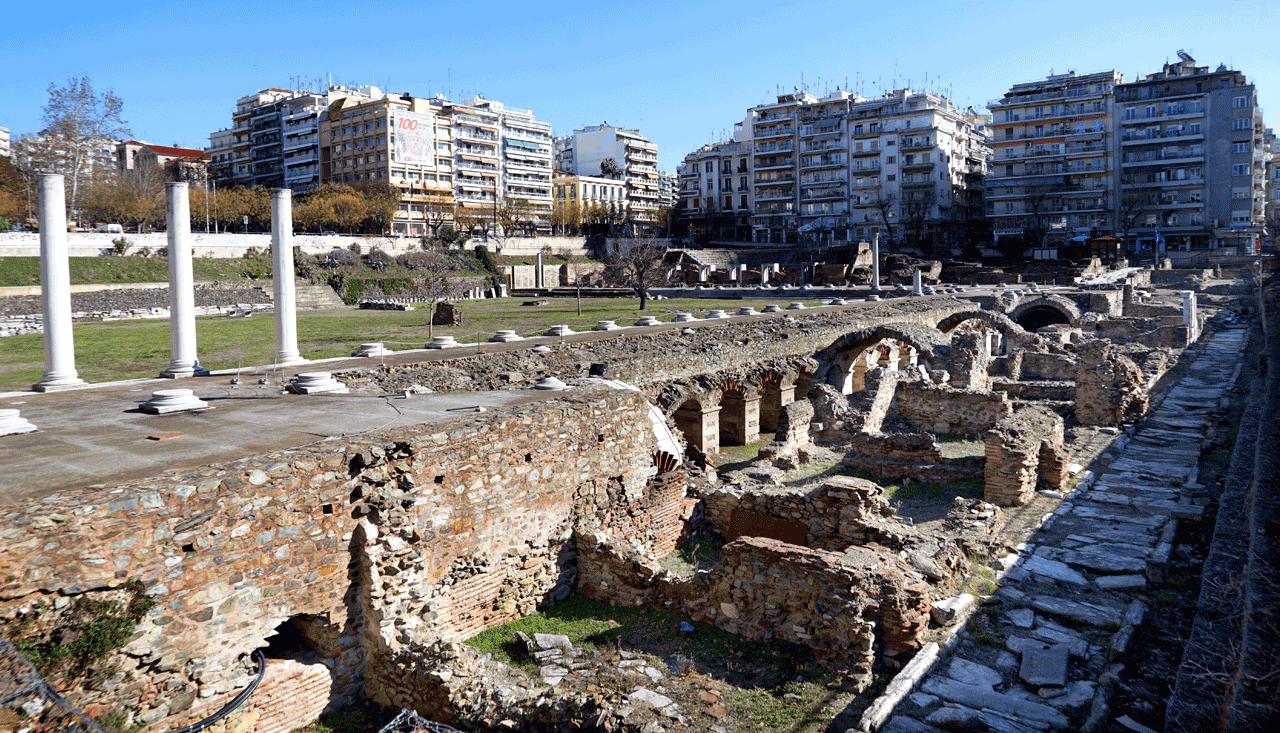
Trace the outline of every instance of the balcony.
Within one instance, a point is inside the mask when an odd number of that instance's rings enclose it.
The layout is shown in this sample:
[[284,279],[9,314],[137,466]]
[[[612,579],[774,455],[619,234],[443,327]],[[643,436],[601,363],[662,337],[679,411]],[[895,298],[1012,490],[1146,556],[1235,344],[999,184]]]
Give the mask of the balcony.
[[785,174],[766,177],[756,177],[753,182],[756,186],[767,185],[778,185],[789,184],[795,180],[794,174]]
[[701,188],[692,188],[690,189],[681,189],[678,194],[683,197],[694,196],[701,196]]
[[318,136],[314,135],[310,135],[304,137],[286,138],[282,150],[287,151],[303,147],[314,146],[318,144]]
[[848,197],[842,186],[837,188],[823,189],[815,189],[803,190],[801,196],[802,200],[842,199]]
[[1148,132],[1143,133],[1131,132],[1121,136],[1121,144],[1125,146],[1149,144],[1153,141],[1158,141],[1172,139],[1189,140],[1202,140],[1204,137],[1203,133],[1185,134],[1178,132],[1171,133],[1165,132]]
[[454,133],[456,139],[461,139],[487,141],[497,142],[498,136],[496,133],[488,132],[469,127],[455,127]]
[[455,113],[452,118],[455,125],[470,125],[487,128],[496,131],[498,128],[498,120],[495,118],[491,119],[464,113]]
[[792,137],[794,133],[794,129],[789,126],[768,128],[770,127],[762,126],[755,129],[753,136],[755,140],[759,140],[773,138]]
[[1134,167],[1148,165],[1161,165],[1169,163],[1173,161],[1194,162],[1203,162],[1204,158],[1202,153],[1183,153],[1163,154],[1155,158],[1151,158],[1139,160],[1127,160],[1121,163],[1122,167]]
[[456,148],[456,151],[459,156],[475,156],[479,157],[492,158],[496,159],[498,156],[496,148],[469,146],[461,146]]
[[790,188],[783,188],[781,189],[757,189],[755,196],[757,202],[794,199],[794,189]]
[[847,177],[842,174],[829,174],[804,177],[801,182],[801,187],[808,186],[831,184],[843,184],[847,182]]
[[901,167],[903,171],[922,171],[932,169],[935,164],[933,161],[919,161],[911,163],[902,163]]
[[841,151],[845,151],[848,147],[848,143],[840,141],[833,141],[831,142],[817,143],[807,144],[802,147],[802,152],[807,153],[812,153],[832,150]]
[[846,159],[842,156],[828,157],[830,156],[818,156],[820,157],[805,159],[802,163],[802,169],[814,169],[828,167],[841,167],[847,165]]
[[780,162],[776,161],[769,163],[763,163],[758,161],[753,170],[759,171],[794,167],[794,162],[792,158],[789,157]]
[[318,154],[314,152],[284,158],[284,164],[287,166],[295,166],[307,163],[318,161]]
[[1105,154],[1106,148],[1099,146],[1076,146],[1078,147],[1066,149],[1066,154],[1068,157],[1087,156],[1095,156]]
[[483,175],[497,175],[499,170],[497,165],[489,165],[467,161],[458,161],[455,168],[471,171],[476,171]]
[[753,152],[757,155],[779,152],[786,152],[794,150],[794,144],[790,141],[784,142],[760,144],[755,145]]
[[935,147],[937,143],[928,141],[904,141],[899,144],[900,149],[923,149]]

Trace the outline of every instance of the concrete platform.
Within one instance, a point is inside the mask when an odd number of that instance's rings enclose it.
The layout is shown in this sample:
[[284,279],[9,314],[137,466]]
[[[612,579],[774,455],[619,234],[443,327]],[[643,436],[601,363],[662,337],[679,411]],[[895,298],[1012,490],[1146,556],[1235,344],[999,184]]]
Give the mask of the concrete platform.
[[[41,394],[27,393],[0,399],[0,408],[20,408],[23,417],[40,427],[37,432],[0,436],[0,503],[32,500],[59,490],[145,478],[171,468],[187,468],[310,443],[327,437],[429,422],[462,419],[469,413],[454,410],[476,406],[495,408],[554,398],[557,394],[528,391],[415,395],[409,398],[326,394],[306,395],[282,394],[281,384],[258,385],[255,378],[233,386],[226,377],[171,380],[142,380],[67,392]],[[189,389],[215,409],[200,413],[146,414],[138,407],[149,398],[157,383]]]

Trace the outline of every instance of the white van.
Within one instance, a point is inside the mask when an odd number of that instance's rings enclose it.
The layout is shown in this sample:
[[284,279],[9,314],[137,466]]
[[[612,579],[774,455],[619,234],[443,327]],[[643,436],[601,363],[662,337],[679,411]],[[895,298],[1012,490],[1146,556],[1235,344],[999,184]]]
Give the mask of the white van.
[[124,234],[122,225],[115,223],[98,223],[96,226],[96,231],[100,233],[105,233]]

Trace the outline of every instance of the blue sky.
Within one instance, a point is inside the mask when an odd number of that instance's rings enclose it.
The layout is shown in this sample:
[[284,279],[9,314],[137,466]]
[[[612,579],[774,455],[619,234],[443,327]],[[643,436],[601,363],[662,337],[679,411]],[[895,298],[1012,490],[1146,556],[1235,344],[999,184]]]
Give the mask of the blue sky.
[[86,73],[99,90],[112,89],[121,96],[135,137],[157,143],[205,147],[209,132],[228,126],[235,98],[265,87],[290,87],[291,78],[369,84],[424,97],[443,91],[458,98],[478,92],[516,107],[530,108],[560,134],[601,121],[637,128],[659,146],[660,166],[671,172],[687,152],[729,133],[749,107],[802,83],[819,95],[838,86],[872,97],[896,84],[947,91],[958,105],[981,108],[1013,84],[1063,72],[1119,69],[1126,79],[1156,71],[1182,47],[1204,65],[1229,64],[1256,82],[1270,127],[1280,118],[1280,0],[1007,2],[685,2],[579,3],[433,1],[425,3],[191,1],[185,2],[21,3],[6,10],[6,31],[0,43],[0,123],[15,134],[39,129],[48,84]]

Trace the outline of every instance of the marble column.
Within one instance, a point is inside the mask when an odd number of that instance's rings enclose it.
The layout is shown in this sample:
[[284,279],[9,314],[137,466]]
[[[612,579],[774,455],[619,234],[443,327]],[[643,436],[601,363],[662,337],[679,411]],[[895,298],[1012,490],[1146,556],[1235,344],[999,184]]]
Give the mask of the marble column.
[[921,273],[918,269],[913,271],[913,295],[920,296],[923,294]]
[[31,387],[35,392],[50,392],[74,388],[85,384],[76,371],[72,324],[64,180],[61,174],[40,174],[38,184],[40,267],[42,292],[43,336],[45,371],[41,381]]
[[297,345],[296,312],[296,301],[292,237],[292,211],[291,190],[286,188],[271,189],[271,211],[272,231],[271,240],[273,263],[273,290],[276,333],[276,362],[285,365],[304,363],[308,361],[300,356]]
[[879,230],[873,230],[871,234],[872,275],[872,280],[871,284],[874,291],[881,291],[879,264]]
[[208,374],[197,366],[194,288],[190,226],[188,182],[167,182],[167,229],[171,358],[168,368],[161,373],[161,377],[174,378]]
[[1182,304],[1182,313],[1184,325],[1188,327],[1191,340],[1198,338],[1198,328],[1197,297],[1194,291],[1186,290],[1181,292]]

